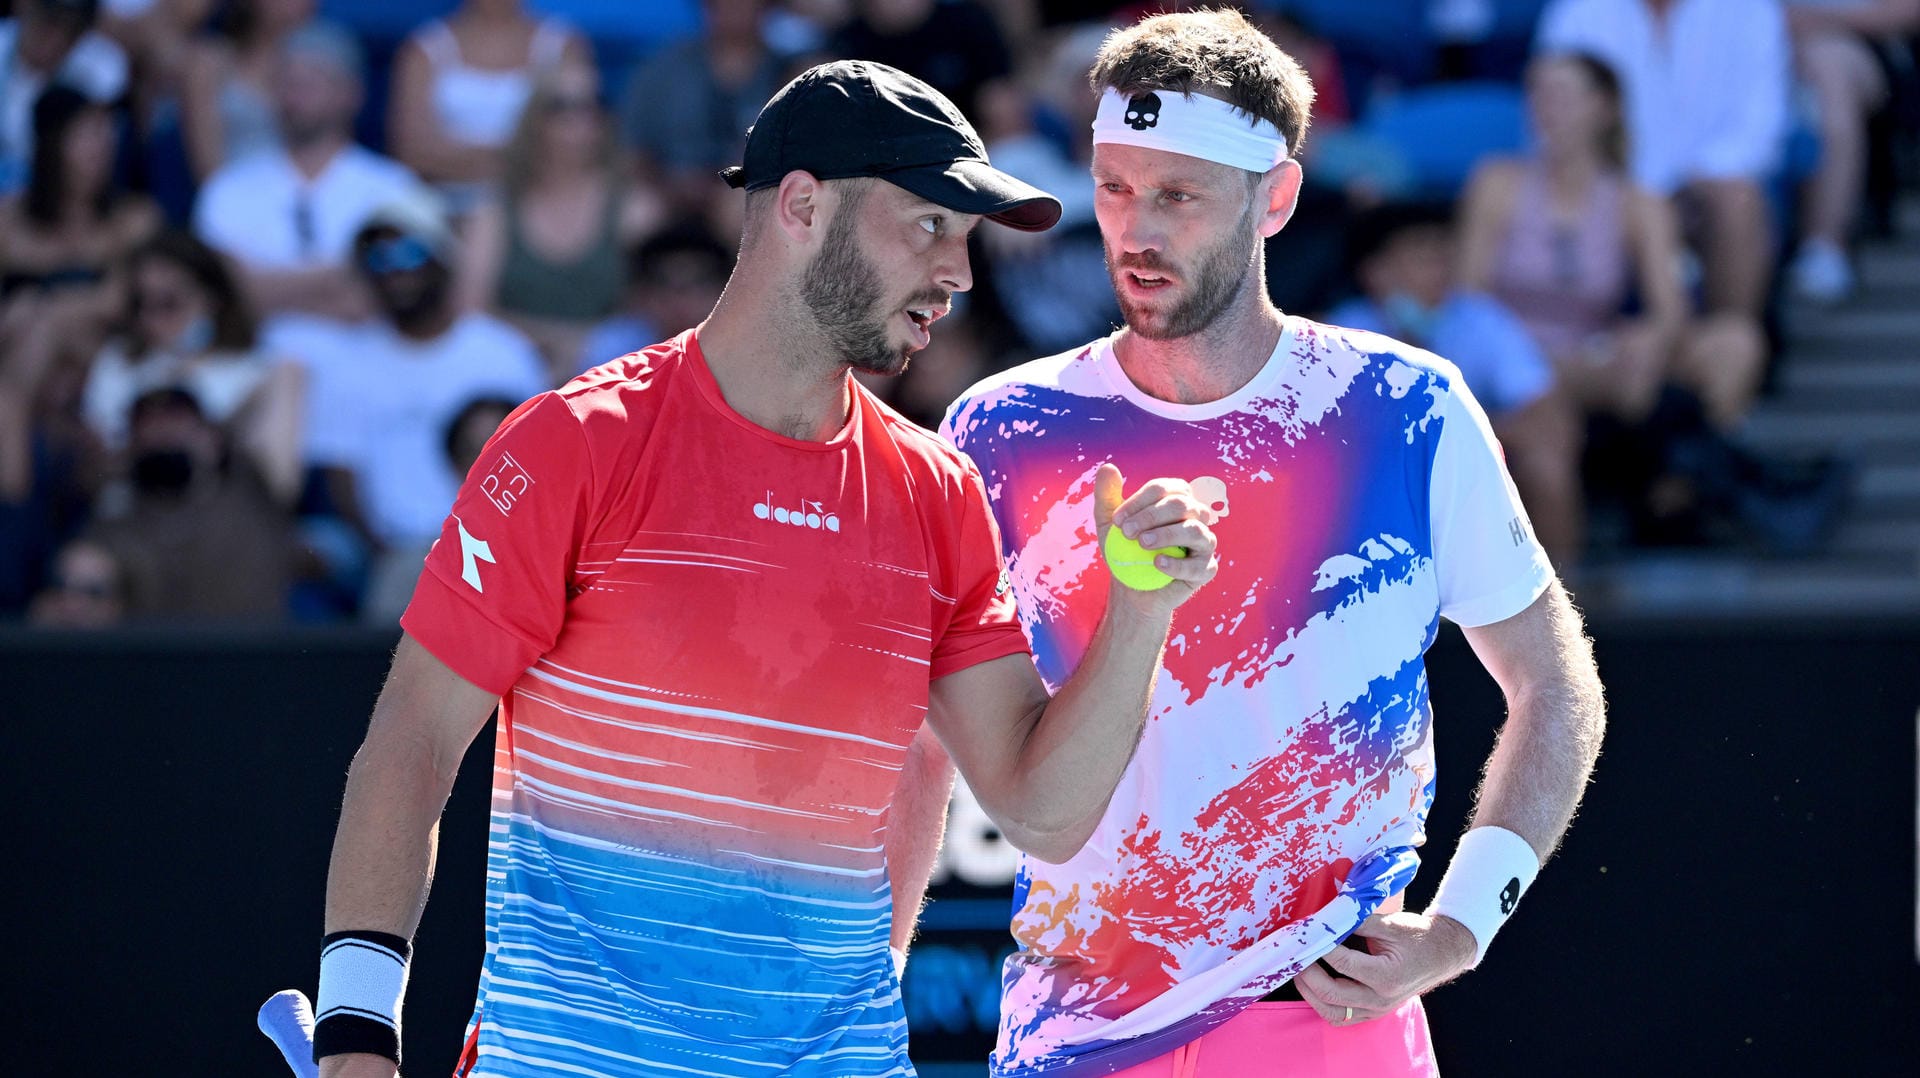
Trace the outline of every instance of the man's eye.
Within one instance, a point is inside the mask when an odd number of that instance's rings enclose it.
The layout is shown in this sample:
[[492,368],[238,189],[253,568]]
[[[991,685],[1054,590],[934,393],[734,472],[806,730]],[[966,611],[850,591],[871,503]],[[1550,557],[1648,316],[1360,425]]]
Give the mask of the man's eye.
[[1192,195],[1186,192],[1180,191],[1168,191],[1165,197],[1170,201],[1183,203],[1192,200]]
[[940,231],[939,222],[937,218],[931,217],[926,217],[919,221],[920,226],[930,235],[937,235]]

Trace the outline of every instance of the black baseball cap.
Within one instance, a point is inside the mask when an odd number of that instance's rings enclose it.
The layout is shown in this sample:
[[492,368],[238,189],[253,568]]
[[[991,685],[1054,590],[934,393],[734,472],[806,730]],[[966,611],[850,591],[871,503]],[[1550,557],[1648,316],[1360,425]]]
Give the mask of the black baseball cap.
[[743,163],[720,172],[730,186],[752,191],[774,186],[791,171],[803,170],[822,180],[877,176],[933,203],[959,212],[982,215],[1018,230],[1034,232],[1050,229],[1061,217],[1062,206],[1053,196],[990,166],[981,138],[955,106],[931,86],[895,68],[869,61],[850,60],[825,63],[805,71],[772,97],[749,130]]

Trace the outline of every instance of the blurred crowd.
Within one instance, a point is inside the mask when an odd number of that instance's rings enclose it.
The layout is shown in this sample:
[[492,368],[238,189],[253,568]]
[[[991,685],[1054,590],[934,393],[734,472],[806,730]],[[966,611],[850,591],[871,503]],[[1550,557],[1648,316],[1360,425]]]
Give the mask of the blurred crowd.
[[[701,321],[731,272],[742,201],[719,180],[763,102],[800,69],[835,56],[881,60],[925,78],[972,117],[997,165],[1060,196],[1065,218],[1041,236],[981,228],[974,253],[976,283],[903,377],[872,388],[925,424],[978,377],[1107,334],[1118,322],[1093,211],[1086,71],[1107,29],[1173,3],[1054,0],[643,0],[611,6],[576,0],[0,0],[0,616],[74,628],[155,619],[394,621],[463,476],[498,423],[520,400]],[[1774,382],[1782,309],[1814,312],[1846,301],[1855,288],[1850,249],[1862,236],[1889,234],[1915,159],[1920,0],[1262,0],[1242,6],[1309,70],[1317,87],[1300,210],[1267,249],[1272,297],[1285,310],[1393,335],[1454,360],[1490,414],[1541,537],[1564,567],[1649,545],[1737,544],[1804,550],[1844,497],[1845,462],[1767,460],[1741,444],[1742,420]]]

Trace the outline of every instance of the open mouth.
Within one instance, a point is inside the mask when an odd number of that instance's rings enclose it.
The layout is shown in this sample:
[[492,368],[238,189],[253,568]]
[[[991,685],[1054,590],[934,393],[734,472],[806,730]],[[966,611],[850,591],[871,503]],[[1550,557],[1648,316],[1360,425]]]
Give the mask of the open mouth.
[[934,319],[923,311],[909,310],[904,312],[909,324],[911,347],[916,350],[926,348],[931,342],[930,327]]
[[906,309],[904,313],[909,323],[915,348],[924,348],[930,343],[931,337],[930,331],[932,325],[947,313],[946,308],[942,307],[927,306]]
[[1171,279],[1163,275],[1148,271],[1128,271],[1126,275],[1129,281],[1135,288],[1145,291],[1150,291],[1165,287],[1173,283]]

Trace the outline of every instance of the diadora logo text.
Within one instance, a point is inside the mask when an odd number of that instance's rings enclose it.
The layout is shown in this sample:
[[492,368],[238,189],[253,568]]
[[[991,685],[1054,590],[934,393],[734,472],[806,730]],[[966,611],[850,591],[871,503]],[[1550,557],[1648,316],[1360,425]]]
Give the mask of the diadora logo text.
[[768,491],[764,500],[753,505],[752,510],[754,516],[762,521],[839,533],[841,525],[837,514],[826,512],[822,502],[799,499],[797,505],[784,504],[784,500],[777,501],[773,491]]

